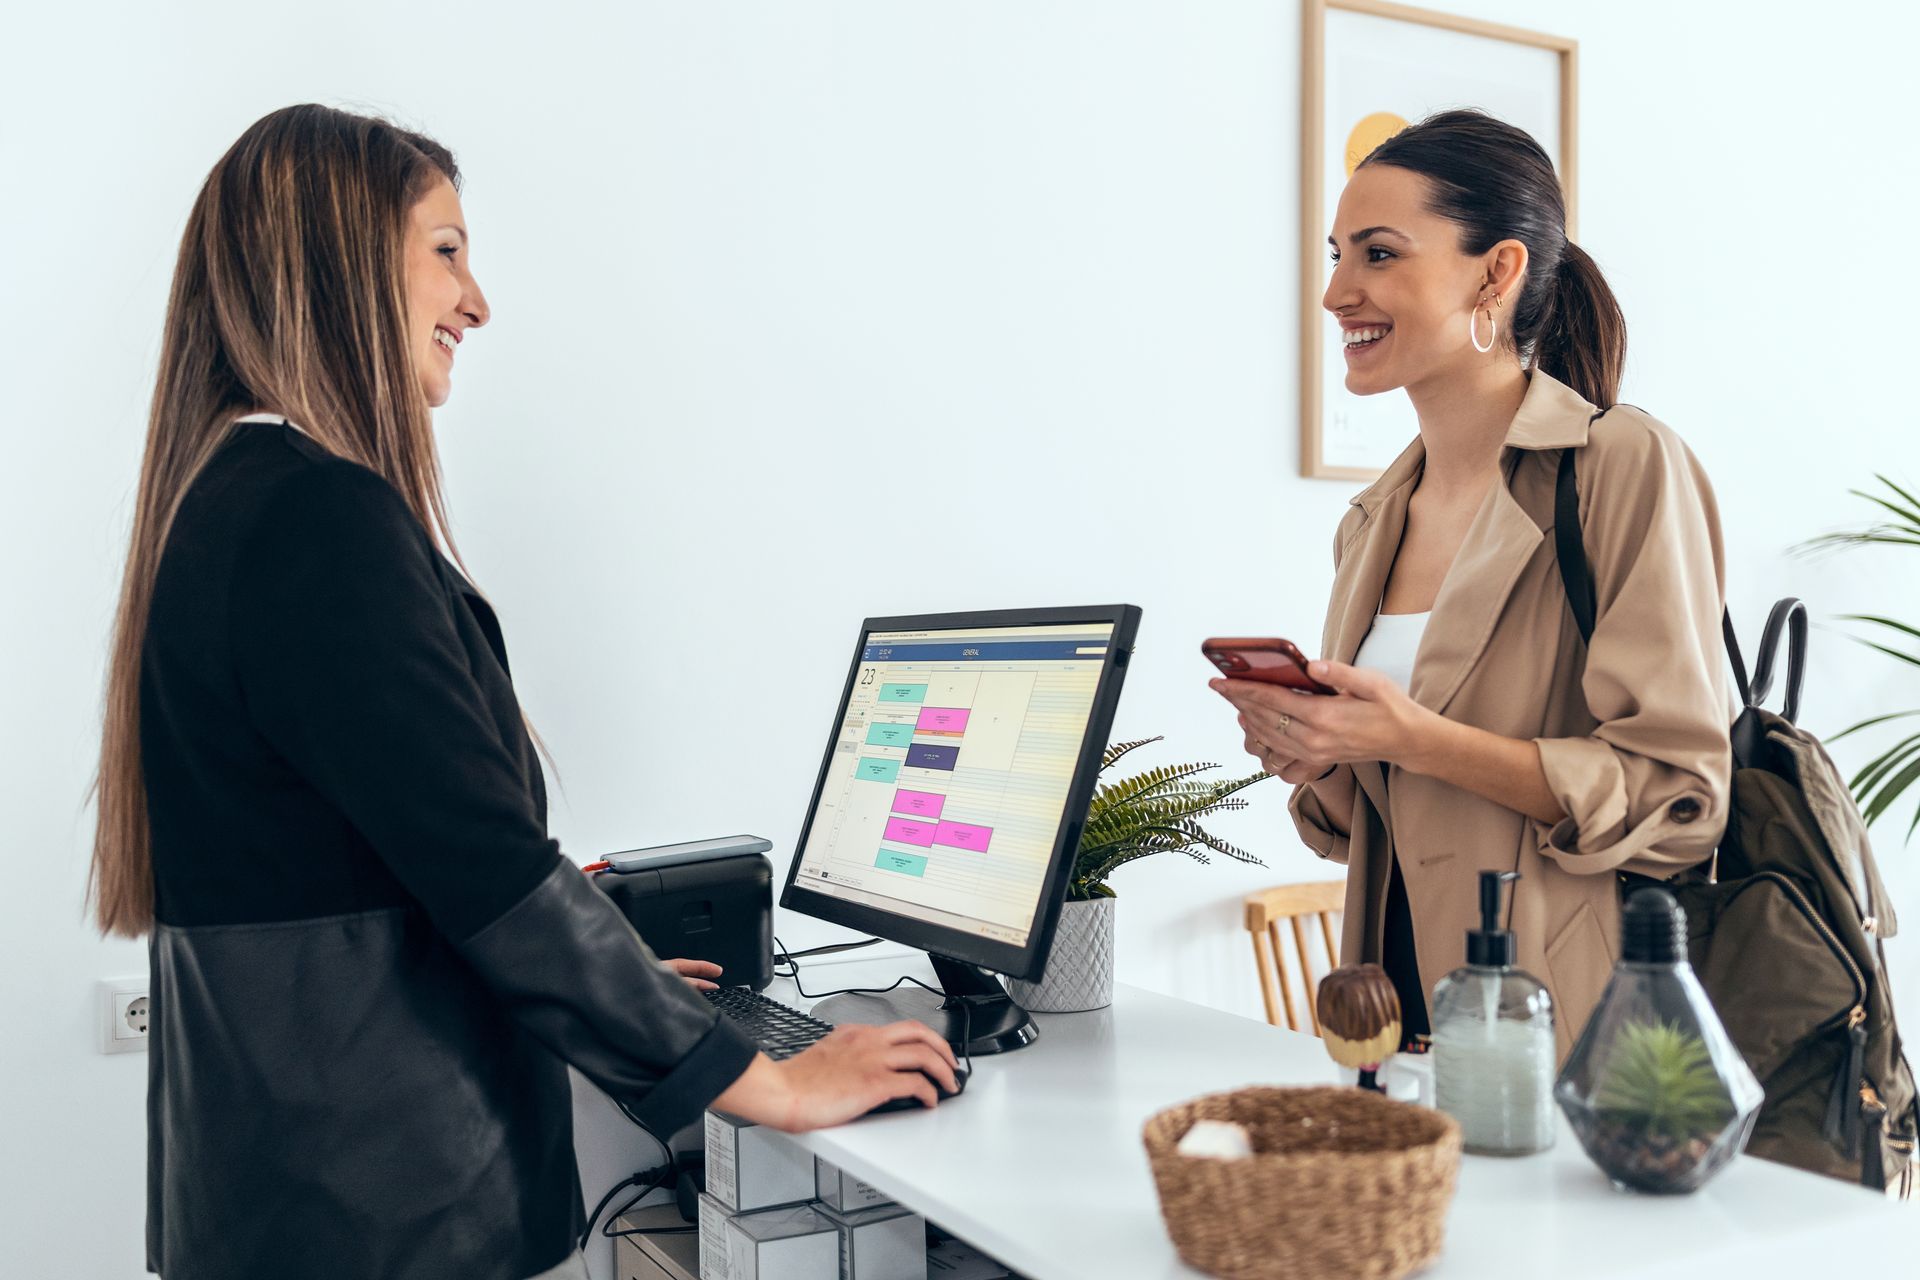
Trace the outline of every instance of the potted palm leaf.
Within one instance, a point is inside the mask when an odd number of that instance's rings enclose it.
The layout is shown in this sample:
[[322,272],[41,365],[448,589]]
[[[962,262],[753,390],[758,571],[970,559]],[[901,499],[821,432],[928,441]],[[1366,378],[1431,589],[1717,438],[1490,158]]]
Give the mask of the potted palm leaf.
[[[1802,545],[1804,551],[1875,545],[1920,547],[1920,499],[1882,474],[1875,476],[1888,492],[1886,496],[1858,490],[1849,491],[1880,508],[1884,518],[1866,528],[1822,536]],[[1851,789],[1866,824],[1870,826],[1920,779],[1920,731],[1900,738],[1861,769],[1850,782]],[[1920,627],[1879,614],[1848,614],[1843,619],[1879,628],[1887,643],[1861,639],[1869,647],[1909,666],[1920,667]],[[1876,715],[1851,726],[1830,738],[1830,742],[1892,722],[1920,716],[1920,708]],[[1905,835],[1909,841],[1920,824],[1919,805]]]
[[[1245,808],[1248,801],[1235,794],[1270,776],[1264,772],[1237,778],[1202,780],[1198,775],[1221,767],[1213,762],[1158,767],[1119,781],[1099,784],[1092,799],[1069,882],[1068,892],[1043,978],[1035,983],[1009,978],[1010,993],[1026,1009],[1044,1012],[1069,1012],[1101,1008],[1112,1002],[1115,892],[1107,881],[1121,866],[1156,854],[1179,852],[1203,864],[1215,853],[1245,864],[1265,866],[1259,858],[1206,831],[1199,820],[1220,812]],[[1102,756],[1102,775],[1125,755],[1162,737],[1111,744]]]

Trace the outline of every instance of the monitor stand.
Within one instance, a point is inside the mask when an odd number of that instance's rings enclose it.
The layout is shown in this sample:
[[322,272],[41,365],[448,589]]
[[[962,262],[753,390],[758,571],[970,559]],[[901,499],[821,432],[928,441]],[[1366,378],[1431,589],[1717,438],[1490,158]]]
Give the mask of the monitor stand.
[[980,1056],[1020,1049],[1038,1039],[1039,1032],[1027,1011],[1015,1002],[995,974],[976,965],[937,954],[928,955],[943,994],[936,994],[907,982],[884,995],[844,994],[823,1000],[811,1007],[810,1014],[833,1024],[884,1024],[907,1019],[922,1021],[945,1038],[959,1052]]

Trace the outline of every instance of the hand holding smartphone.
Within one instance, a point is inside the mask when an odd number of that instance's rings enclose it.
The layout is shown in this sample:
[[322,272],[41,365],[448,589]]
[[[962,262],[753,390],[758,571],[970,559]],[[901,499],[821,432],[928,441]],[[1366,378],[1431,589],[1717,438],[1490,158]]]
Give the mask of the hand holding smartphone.
[[1322,695],[1338,695],[1336,690],[1312,678],[1308,673],[1306,657],[1295,644],[1283,638],[1235,638],[1215,637],[1203,641],[1202,652],[1224,677],[1265,682],[1307,693]]

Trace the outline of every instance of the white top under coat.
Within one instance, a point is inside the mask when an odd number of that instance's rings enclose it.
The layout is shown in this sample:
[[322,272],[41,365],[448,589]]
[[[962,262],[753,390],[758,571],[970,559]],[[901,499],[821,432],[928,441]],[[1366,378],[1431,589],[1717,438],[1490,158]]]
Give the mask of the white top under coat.
[[248,415],[234,419],[233,425],[250,424],[285,425],[306,435],[305,431],[281,414],[265,412]]
[[1409,690],[1417,651],[1431,615],[1429,611],[1409,614],[1376,614],[1373,624],[1354,657],[1352,666],[1378,671],[1392,679],[1404,692]]

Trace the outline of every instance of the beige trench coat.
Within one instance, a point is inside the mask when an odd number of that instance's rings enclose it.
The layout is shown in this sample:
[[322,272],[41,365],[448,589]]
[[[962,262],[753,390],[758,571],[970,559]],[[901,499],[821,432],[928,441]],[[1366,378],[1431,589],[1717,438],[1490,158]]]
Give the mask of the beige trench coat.
[[[1290,808],[1303,839],[1322,857],[1349,865],[1341,960],[1380,960],[1390,859],[1398,856],[1411,909],[1419,971],[1426,990],[1464,961],[1466,932],[1477,923],[1478,872],[1518,870],[1511,910],[1520,966],[1546,983],[1553,998],[1559,1057],[1564,1060],[1603,991],[1618,945],[1618,872],[1667,877],[1709,858],[1726,826],[1732,765],[1721,625],[1725,564],[1714,497],[1700,464],[1670,428],[1625,404],[1594,420],[1595,407],[1565,385],[1536,370],[1506,438],[1500,461],[1505,478],[1485,498],[1438,593],[1413,669],[1410,693],[1415,702],[1458,722],[1538,744],[1546,777],[1569,817],[1551,826],[1436,779],[1374,762],[1339,766],[1324,780],[1297,787]],[[1400,544],[1411,493],[1424,465],[1425,445],[1417,438],[1376,483],[1355,498],[1335,537],[1335,575],[1321,652],[1350,664],[1372,624]],[[1552,533],[1558,451],[1575,447],[1583,535],[1597,590],[1598,614],[1590,651],[1583,646],[1558,573]]]

